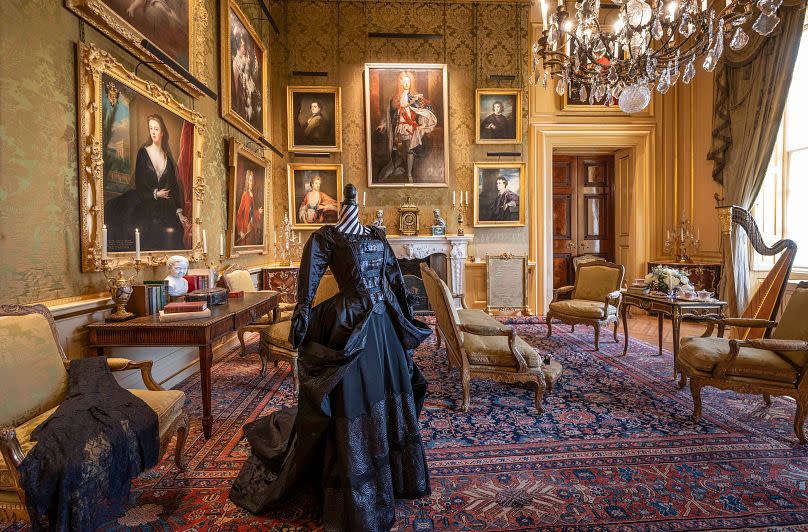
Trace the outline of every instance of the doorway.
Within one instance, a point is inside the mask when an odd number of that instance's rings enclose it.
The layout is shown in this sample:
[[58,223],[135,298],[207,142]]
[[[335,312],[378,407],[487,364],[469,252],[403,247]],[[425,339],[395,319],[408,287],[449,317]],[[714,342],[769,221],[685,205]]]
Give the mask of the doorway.
[[582,154],[568,155],[554,154],[552,162],[552,194],[553,288],[574,284],[576,260],[581,257],[598,257],[611,262],[615,262],[615,203],[614,199],[615,171],[615,154]]

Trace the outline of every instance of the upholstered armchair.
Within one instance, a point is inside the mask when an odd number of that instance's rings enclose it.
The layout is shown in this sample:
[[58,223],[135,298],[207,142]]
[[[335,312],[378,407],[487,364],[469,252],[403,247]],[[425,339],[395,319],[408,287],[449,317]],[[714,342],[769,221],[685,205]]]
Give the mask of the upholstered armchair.
[[554,295],[546,317],[548,339],[552,333],[552,319],[557,319],[569,325],[582,324],[594,326],[594,340],[595,350],[599,351],[599,342],[600,328],[614,323],[614,340],[617,341],[617,333],[619,321],[618,309],[620,301],[620,291],[625,271],[624,266],[604,261],[593,261],[583,263],[578,266],[574,285],[554,289]]
[[[0,305],[0,388],[3,392],[3,399],[0,403],[0,454],[2,458],[0,465],[0,520],[28,519],[25,503],[25,494],[20,484],[17,468],[36,443],[30,440],[31,433],[54,412],[64,399],[68,389],[68,375],[70,364],[59,342],[53,319],[47,308],[41,305],[30,306]],[[174,458],[178,468],[184,469],[181,458],[188,427],[188,418],[184,409],[185,395],[182,391],[162,389],[151,376],[152,360],[135,362],[120,358],[108,358],[107,362],[113,372],[135,369],[140,370],[146,390],[135,389],[129,390],[155,411],[159,422],[159,435],[162,455],[173,436],[177,436]]]
[[689,378],[694,407],[692,420],[698,422],[701,412],[701,390],[705,385],[741,393],[762,394],[764,402],[768,405],[772,395],[793,397],[797,403],[794,421],[794,431],[801,444],[806,444],[803,427],[808,409],[808,317],[808,282],[801,282],[793,293],[779,322],[762,319],[738,318],[712,319],[720,327],[757,328],[765,331],[762,338],[728,339],[707,336],[682,338],[677,362],[685,378]]
[[[298,355],[297,351],[288,340],[291,326],[291,312],[276,317],[273,323],[261,326],[259,330],[260,336],[258,355],[261,361],[261,374],[265,374],[267,362],[272,361],[277,368],[279,360],[286,362],[291,366],[294,385],[294,393],[297,394],[299,389],[299,383],[297,361]],[[321,279],[312,304],[314,306],[338,293],[339,287],[333,275],[327,273]]]
[[[245,292],[260,292],[263,290],[258,290],[253,282],[252,277],[248,270],[237,267],[226,270],[222,277],[229,292],[238,291]],[[246,347],[244,339],[245,332],[259,332],[266,326],[273,323],[278,319],[278,314],[282,310],[277,306],[273,311],[272,315],[261,316],[252,323],[239,328],[237,334],[241,347],[241,357],[246,356]],[[264,369],[262,364],[262,375]]]
[[431,268],[421,263],[422,278],[430,305],[436,316],[436,333],[446,346],[449,367],[457,367],[461,374],[463,394],[462,410],[467,412],[470,401],[470,382],[473,377],[507,383],[534,383],[536,387],[534,405],[539,413],[543,412],[542,401],[545,391],[551,390],[553,384],[559,377],[563,369],[559,363],[548,356],[544,359],[510,327],[501,323],[481,310],[471,309],[456,309],[449,288]]

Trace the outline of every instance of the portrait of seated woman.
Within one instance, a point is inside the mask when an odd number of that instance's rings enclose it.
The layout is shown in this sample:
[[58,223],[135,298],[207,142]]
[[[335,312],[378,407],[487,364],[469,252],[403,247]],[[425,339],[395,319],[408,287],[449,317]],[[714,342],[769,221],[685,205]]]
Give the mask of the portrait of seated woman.
[[321,190],[322,178],[317,173],[306,186],[306,191],[298,207],[298,223],[313,224],[333,223],[337,222],[338,208],[337,200]]
[[[184,236],[192,221],[185,213],[185,197],[176,162],[169,143],[170,133],[162,116],[158,114],[149,114],[146,119],[148,138],[137,151],[134,163],[134,172],[130,179],[135,187],[105,202],[105,221],[110,232],[110,251],[133,251],[134,228],[139,228],[144,250],[181,250],[186,248]],[[132,131],[137,128],[132,123]]]

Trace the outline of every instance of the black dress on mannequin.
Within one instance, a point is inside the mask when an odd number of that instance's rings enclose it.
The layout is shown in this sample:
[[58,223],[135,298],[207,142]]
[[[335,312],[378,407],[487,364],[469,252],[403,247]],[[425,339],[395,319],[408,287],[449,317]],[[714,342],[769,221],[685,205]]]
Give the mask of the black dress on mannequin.
[[[427,384],[412,357],[413,350],[431,333],[429,327],[413,318],[400,268],[383,233],[375,228],[359,234],[345,234],[332,225],[314,231],[303,251],[298,282],[298,304],[293,315],[289,340],[299,351],[300,391],[297,408],[284,409],[249,424],[243,430],[253,450],[230,491],[230,499],[253,513],[263,513],[278,506],[299,489],[311,488],[322,496],[322,521],[326,530],[365,531],[389,530],[395,522],[395,498],[418,498],[430,494],[429,477],[418,421]],[[311,309],[311,303],[321,278],[329,266],[340,288],[340,293]],[[347,185],[346,202],[355,197],[355,188]]]

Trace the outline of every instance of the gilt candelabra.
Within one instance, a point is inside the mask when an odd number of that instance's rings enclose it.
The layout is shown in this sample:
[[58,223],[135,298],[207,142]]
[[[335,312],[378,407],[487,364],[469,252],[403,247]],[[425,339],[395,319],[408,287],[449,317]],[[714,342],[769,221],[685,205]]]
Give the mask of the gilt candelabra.
[[692,223],[688,220],[684,220],[672,228],[667,230],[664,248],[666,254],[674,254],[677,262],[684,263],[690,262],[690,258],[689,253],[699,250],[700,244],[700,233],[699,229],[694,229]]
[[293,259],[301,256],[303,247],[302,238],[299,234],[294,233],[287,212],[284,212],[284,216],[280,226],[280,241],[277,229],[274,233],[274,241],[275,259],[279,264],[288,265],[292,264]]

